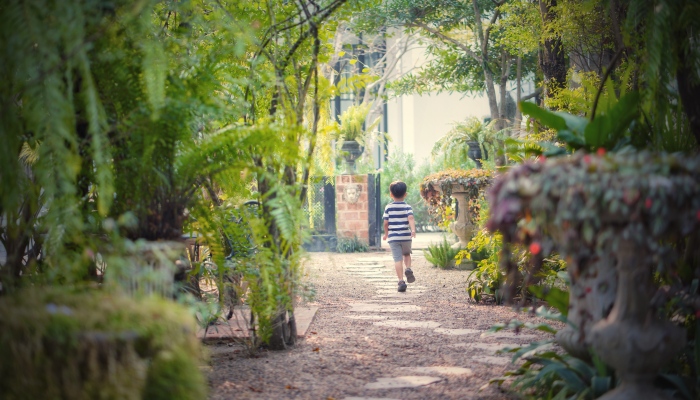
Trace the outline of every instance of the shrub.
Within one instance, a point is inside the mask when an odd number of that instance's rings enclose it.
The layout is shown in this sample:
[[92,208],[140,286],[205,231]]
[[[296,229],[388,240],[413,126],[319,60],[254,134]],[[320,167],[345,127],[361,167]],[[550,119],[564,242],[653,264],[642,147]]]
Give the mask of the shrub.
[[199,342],[195,336],[196,322],[186,308],[163,299],[153,297],[137,300],[120,295],[93,290],[39,289],[33,288],[17,292],[0,300],[0,360],[0,391],[5,399],[34,399],[39,398],[62,399],[162,399],[200,399],[206,397],[207,383],[199,370],[201,351]]
[[353,234],[353,237],[338,237],[337,252],[342,253],[367,252],[369,251],[369,245],[359,238]]
[[459,252],[459,249],[455,249],[451,248],[445,237],[442,243],[435,245],[429,245],[427,253],[425,254],[425,258],[435,266],[445,269],[453,267],[452,263]]

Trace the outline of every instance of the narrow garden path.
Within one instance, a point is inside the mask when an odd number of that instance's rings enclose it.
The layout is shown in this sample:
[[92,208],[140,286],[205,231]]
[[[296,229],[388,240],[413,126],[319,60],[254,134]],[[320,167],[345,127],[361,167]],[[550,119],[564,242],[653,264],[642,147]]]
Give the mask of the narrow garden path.
[[507,399],[511,397],[491,385],[479,391],[488,381],[516,367],[510,363],[510,357],[492,354],[502,347],[546,339],[548,334],[537,332],[483,334],[494,324],[517,318],[523,322],[545,322],[540,318],[529,314],[513,312],[509,307],[475,304],[469,300],[465,290],[468,271],[442,270],[432,267],[417,251],[414,257],[415,284],[410,284],[406,293],[397,293],[392,257],[382,252],[358,254],[312,253],[304,266],[307,280],[317,289],[314,305],[320,308],[306,335],[292,350],[277,352],[262,350],[256,358],[249,358],[241,347],[224,343],[209,346],[212,364],[210,378],[212,399],[448,399]]

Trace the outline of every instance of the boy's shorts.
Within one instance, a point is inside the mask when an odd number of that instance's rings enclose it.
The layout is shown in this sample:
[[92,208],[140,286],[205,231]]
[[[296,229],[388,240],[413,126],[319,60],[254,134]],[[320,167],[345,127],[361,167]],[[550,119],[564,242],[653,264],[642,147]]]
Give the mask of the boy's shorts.
[[412,239],[407,241],[403,241],[389,242],[390,247],[394,261],[397,262],[402,261],[403,257],[404,256],[412,254],[411,246],[412,244]]

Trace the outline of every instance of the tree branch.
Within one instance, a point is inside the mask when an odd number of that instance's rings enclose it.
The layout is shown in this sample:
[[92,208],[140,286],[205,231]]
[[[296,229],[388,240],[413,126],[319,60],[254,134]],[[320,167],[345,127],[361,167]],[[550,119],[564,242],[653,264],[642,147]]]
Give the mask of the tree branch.
[[535,97],[541,93],[542,93],[543,89],[543,87],[539,87],[532,93],[528,95],[520,97],[520,102],[522,102],[530,99]]
[[449,37],[435,29],[433,29],[424,24],[417,22],[415,22],[406,26],[411,27],[421,28],[430,33],[438,37],[444,41],[451,43],[463,50],[466,54],[474,59],[479,62],[482,62],[482,59],[467,46],[458,41],[454,39]]

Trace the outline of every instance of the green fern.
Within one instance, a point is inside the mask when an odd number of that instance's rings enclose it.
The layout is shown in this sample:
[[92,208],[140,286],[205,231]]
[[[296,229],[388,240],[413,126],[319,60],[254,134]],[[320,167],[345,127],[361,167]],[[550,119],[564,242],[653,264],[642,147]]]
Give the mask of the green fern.
[[446,238],[443,238],[443,243],[429,245],[427,252],[425,254],[425,258],[435,266],[443,269],[452,268],[456,257],[460,250],[458,249],[453,249],[448,242]]

